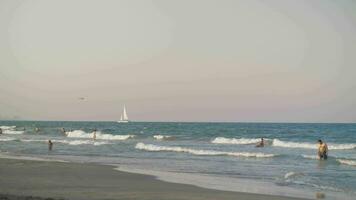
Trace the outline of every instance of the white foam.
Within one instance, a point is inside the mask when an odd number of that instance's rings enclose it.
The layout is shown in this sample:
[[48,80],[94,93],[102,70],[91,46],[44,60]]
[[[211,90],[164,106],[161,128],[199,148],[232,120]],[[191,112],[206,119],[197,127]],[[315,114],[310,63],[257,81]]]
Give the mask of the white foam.
[[24,131],[10,130],[5,130],[4,129],[3,134],[23,134],[24,132]]
[[23,131],[19,131],[15,130],[16,126],[0,126],[1,130],[2,128],[2,133],[5,134],[22,134],[25,132]]
[[155,135],[152,137],[158,140],[170,140],[174,138],[174,136],[160,135]]
[[31,156],[14,155],[0,154],[0,158],[10,159],[17,160],[23,160],[38,161],[55,162],[68,162],[68,161],[52,159],[50,158],[31,157]]
[[137,149],[149,151],[164,151],[179,152],[188,153],[196,155],[200,155],[209,156],[209,155],[214,156],[226,155],[226,156],[247,157],[266,158],[276,156],[273,154],[256,153],[248,152],[226,152],[222,151],[206,150],[199,150],[187,148],[170,146],[160,146],[151,144],[137,143],[135,147]]
[[1,129],[4,130],[12,130],[16,128],[16,126],[0,126]]
[[[96,139],[107,140],[126,140],[135,137],[134,135],[118,135],[104,134],[98,131],[97,133],[96,131]],[[92,133],[88,133],[81,130],[76,130],[72,131],[66,132],[67,137],[74,138],[93,138],[94,134]]]
[[287,179],[293,178],[299,176],[304,176],[304,174],[299,172],[295,172],[291,171],[293,172],[289,172],[285,174],[284,178]]
[[100,145],[109,144],[109,143],[104,141],[100,141],[84,140],[55,140],[52,142],[56,142],[72,145],[89,145],[87,144],[92,145],[98,146]]
[[356,160],[352,160],[342,159],[337,159],[338,162],[342,164],[353,166],[356,166]]
[[256,144],[260,142],[261,140],[261,138],[238,138],[240,139],[234,138],[228,138],[222,137],[218,137],[213,140],[210,142],[217,144]]
[[[55,143],[59,143],[71,145],[93,145],[97,146],[106,144],[110,144],[110,143],[103,141],[84,140],[83,140],[50,140]],[[23,139],[20,141],[27,142],[43,142],[47,143],[48,141],[49,140],[41,139]]]
[[42,139],[22,139],[19,141],[26,142],[48,142],[48,140]]
[[116,170],[133,173],[144,174],[156,176],[159,180],[176,183],[187,184],[193,185],[205,188],[224,191],[228,191],[249,193],[271,195],[294,197],[311,199],[314,197],[314,193],[310,190],[301,189],[289,187],[281,186],[262,180],[256,181],[258,180],[240,178],[215,176],[206,174],[186,173],[170,172],[162,170],[137,169],[133,166],[124,166],[120,165],[120,167],[115,168]]
[[[294,148],[300,148],[313,149],[317,149],[317,143],[312,143],[300,142],[302,143],[296,142],[290,142],[282,141],[278,139],[274,139],[272,143],[272,145],[277,147]],[[328,147],[331,150],[343,150],[352,149],[356,148],[356,144],[352,144],[354,143],[350,144],[329,144]]]
[[316,155],[302,155],[302,157],[309,159],[315,159],[319,160],[319,157]]
[[15,138],[7,137],[3,138],[5,137],[0,137],[0,141],[13,141],[17,139]]

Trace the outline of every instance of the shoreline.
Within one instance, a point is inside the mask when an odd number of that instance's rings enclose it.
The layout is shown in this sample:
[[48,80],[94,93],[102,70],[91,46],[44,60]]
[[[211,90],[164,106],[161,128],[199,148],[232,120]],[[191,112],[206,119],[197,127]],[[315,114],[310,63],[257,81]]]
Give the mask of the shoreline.
[[18,199],[30,197],[35,197],[61,199],[86,199],[90,200],[103,199],[189,199],[193,200],[197,199],[227,199],[237,199],[256,200],[260,199],[273,200],[301,200],[301,198],[238,192],[224,191],[204,188],[188,184],[165,182],[154,176],[121,171],[109,166],[96,164],[49,161],[45,161],[23,160],[7,158],[0,158],[0,169],[1,177],[0,181],[1,195],[5,196],[9,199]]

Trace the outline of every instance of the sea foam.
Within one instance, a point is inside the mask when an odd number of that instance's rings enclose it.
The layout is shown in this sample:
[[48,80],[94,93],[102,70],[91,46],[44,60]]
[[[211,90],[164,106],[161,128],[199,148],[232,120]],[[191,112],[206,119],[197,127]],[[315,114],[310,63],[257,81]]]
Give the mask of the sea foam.
[[174,136],[162,135],[154,135],[153,138],[157,140],[173,140],[175,137]]
[[[272,143],[272,145],[277,147],[294,148],[300,148],[313,149],[317,149],[317,143],[298,142],[288,142],[277,139],[274,139]],[[328,144],[328,148],[331,150],[341,150],[354,149],[356,148],[356,144],[352,143],[350,144]]]
[[356,160],[352,160],[342,159],[337,159],[338,162],[342,164],[353,166],[356,166]]
[[16,140],[16,138],[6,137],[5,138],[1,137],[0,136],[0,141],[3,142],[8,141],[12,141]]
[[16,126],[0,126],[1,130],[2,128],[2,133],[5,134],[22,134],[25,132],[23,131],[19,131],[15,130],[16,128]]
[[[96,139],[107,140],[126,140],[135,137],[134,135],[118,135],[104,134],[98,131],[97,133],[96,131]],[[88,133],[81,130],[76,130],[72,131],[66,132],[67,137],[72,138],[93,138],[93,133]]]
[[97,146],[106,144],[110,144],[108,142],[102,141],[85,140],[55,140],[52,142],[64,143],[62,144],[77,145],[93,145]]
[[[71,145],[93,145],[97,146],[106,144],[110,144],[110,143],[103,141],[85,140],[59,140],[53,139],[55,140],[50,140],[54,143],[59,143]],[[48,141],[49,140],[41,139],[21,139],[22,142],[38,142],[47,143]]]
[[249,144],[256,144],[260,142],[261,140],[261,138],[238,138],[240,139],[234,138],[228,138],[222,137],[218,137],[213,140],[210,142],[217,144]]
[[151,144],[137,143],[135,147],[137,149],[149,151],[157,151],[155,152],[162,151],[178,152],[189,153],[194,155],[213,156],[220,156],[224,155],[226,156],[247,157],[266,158],[276,156],[273,154],[256,153],[248,152],[226,152],[222,151],[206,150],[200,150],[187,148],[172,146],[163,146],[155,145]]
[[16,126],[0,126],[1,129],[4,130],[12,130],[16,128]]
[[285,180],[286,179],[288,179],[293,178],[299,176],[304,176],[304,173],[298,172],[294,172],[292,171],[287,173],[284,175]]
[[316,155],[302,155],[303,158],[312,159],[318,159],[320,158]]

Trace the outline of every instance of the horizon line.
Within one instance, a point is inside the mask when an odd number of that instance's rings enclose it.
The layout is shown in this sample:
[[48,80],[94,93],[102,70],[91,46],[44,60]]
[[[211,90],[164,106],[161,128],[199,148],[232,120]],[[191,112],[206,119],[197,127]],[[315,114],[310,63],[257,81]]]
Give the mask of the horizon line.
[[[136,121],[129,121],[129,123],[136,123],[134,122],[143,123],[267,123],[271,124],[275,123],[286,124],[288,123],[293,124],[356,124],[356,122],[302,122],[290,121],[292,122],[284,121],[159,121],[161,120],[153,121],[149,121],[140,120]],[[32,122],[30,121],[37,122],[117,122],[117,120],[53,120],[33,119],[0,119],[0,122],[5,121],[14,121]]]

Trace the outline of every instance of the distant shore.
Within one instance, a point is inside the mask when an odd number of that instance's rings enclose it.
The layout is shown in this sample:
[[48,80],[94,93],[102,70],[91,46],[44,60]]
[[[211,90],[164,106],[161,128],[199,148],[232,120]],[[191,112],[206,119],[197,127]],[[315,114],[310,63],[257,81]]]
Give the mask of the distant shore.
[[36,161],[8,159],[0,159],[0,172],[1,176],[0,183],[0,199],[19,200],[31,199],[35,200],[48,199],[61,199],[76,200],[85,199],[89,200],[106,199],[150,199],[154,200],[161,199],[214,200],[218,199],[225,200],[235,199],[254,200],[298,200],[298,198],[282,197],[278,196],[230,192],[207,189],[189,185],[163,182],[152,176],[123,172],[115,170],[110,166],[106,166],[91,164],[69,163],[58,162]]

